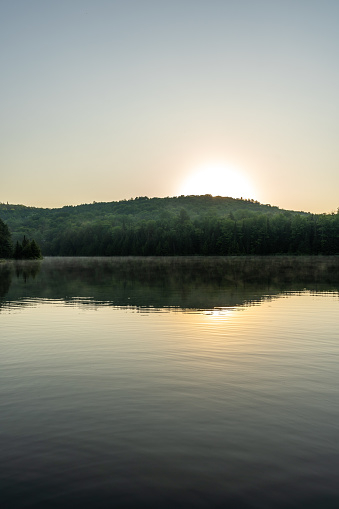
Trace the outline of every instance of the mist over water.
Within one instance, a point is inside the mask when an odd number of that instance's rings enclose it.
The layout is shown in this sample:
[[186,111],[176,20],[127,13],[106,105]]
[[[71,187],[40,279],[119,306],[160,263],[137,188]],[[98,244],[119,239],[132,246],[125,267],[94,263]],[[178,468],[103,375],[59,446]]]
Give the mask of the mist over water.
[[1,425],[0,434],[0,475],[1,497],[6,508],[79,507],[249,508],[338,507],[337,469],[339,457],[339,375],[337,370],[339,317],[339,262],[336,257],[229,258],[165,258],[49,259],[0,265],[0,319],[1,323],[0,396]]

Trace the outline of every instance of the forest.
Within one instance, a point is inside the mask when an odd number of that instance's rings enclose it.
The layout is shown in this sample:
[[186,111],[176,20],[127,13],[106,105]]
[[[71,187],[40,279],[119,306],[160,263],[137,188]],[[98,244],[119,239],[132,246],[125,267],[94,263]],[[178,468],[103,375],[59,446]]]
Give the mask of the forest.
[[227,255],[318,254],[339,254],[339,213],[317,215],[300,211],[286,211],[273,206],[261,204],[257,201],[218,197],[205,196],[184,196],[169,198],[153,198],[143,197],[115,202],[86,204],[55,209],[47,209],[4,204],[0,204],[0,217],[9,227],[14,243],[25,237],[34,238],[44,256],[121,256]]

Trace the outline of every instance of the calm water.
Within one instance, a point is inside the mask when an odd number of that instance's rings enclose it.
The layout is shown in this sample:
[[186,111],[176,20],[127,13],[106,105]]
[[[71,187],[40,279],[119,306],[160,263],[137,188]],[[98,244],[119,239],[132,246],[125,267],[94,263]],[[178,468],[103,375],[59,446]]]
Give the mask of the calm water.
[[339,260],[335,258],[287,258],[57,259],[35,262],[2,264],[0,268],[0,452],[0,504],[4,509],[19,508],[322,508],[339,508]]

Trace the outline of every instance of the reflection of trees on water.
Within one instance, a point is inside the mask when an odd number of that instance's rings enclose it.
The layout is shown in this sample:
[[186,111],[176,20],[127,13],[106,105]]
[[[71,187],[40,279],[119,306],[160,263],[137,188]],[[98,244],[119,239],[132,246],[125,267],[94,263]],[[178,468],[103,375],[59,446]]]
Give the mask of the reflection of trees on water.
[[27,279],[32,278],[34,279],[39,272],[40,268],[40,261],[18,261],[14,263],[15,275],[16,273],[17,278],[22,278],[26,284],[27,280]]
[[6,263],[1,263],[0,266],[0,304],[4,296],[5,297],[9,290],[11,284],[11,280],[12,278],[10,266]]
[[8,301],[26,298],[61,299],[70,304],[126,306],[146,308],[210,309],[214,307],[228,307],[254,303],[277,295],[282,292],[307,290],[316,291],[339,291],[339,257],[286,257],[157,257],[73,258],[47,258],[41,262],[19,262],[12,265],[12,285],[9,292],[10,278],[7,284]]
[[9,293],[10,289],[13,279],[21,279],[25,284],[30,279],[34,279],[39,272],[40,268],[40,261],[8,261],[0,264],[0,306],[6,299],[7,294]]

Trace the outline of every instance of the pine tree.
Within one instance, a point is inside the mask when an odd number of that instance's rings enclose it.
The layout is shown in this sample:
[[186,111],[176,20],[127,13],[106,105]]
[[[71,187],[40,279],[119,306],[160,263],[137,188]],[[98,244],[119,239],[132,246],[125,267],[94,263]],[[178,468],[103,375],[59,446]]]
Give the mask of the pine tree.
[[27,259],[32,259],[31,244],[31,243],[24,235],[24,238],[22,244],[22,258]]
[[37,259],[43,258],[42,257],[42,255],[40,247],[37,244],[33,238],[30,245],[31,253],[32,258]]
[[14,258],[17,259],[21,259],[22,257],[22,245],[17,241],[15,246],[14,253]]
[[0,219],[0,258],[9,258],[12,256],[13,250],[13,246],[11,238],[11,235],[7,225]]

